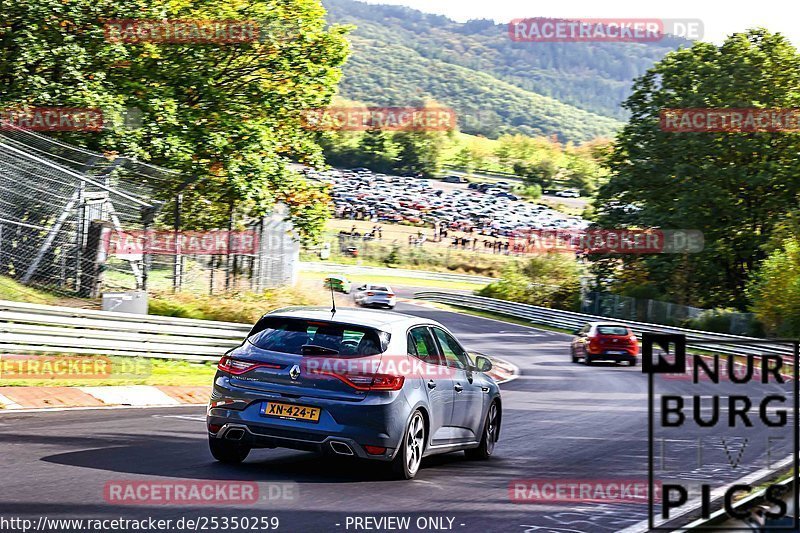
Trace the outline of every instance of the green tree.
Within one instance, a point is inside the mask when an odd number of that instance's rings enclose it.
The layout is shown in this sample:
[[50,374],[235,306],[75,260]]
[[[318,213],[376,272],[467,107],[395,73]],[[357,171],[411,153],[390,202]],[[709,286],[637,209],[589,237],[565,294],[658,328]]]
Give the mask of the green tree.
[[514,164],[513,170],[516,175],[522,177],[527,184],[534,185],[538,185],[544,187],[550,187],[558,174],[559,168],[552,159],[542,159],[542,160],[530,163],[519,162]]
[[774,251],[761,265],[758,271],[749,284],[748,293],[753,303],[753,310],[758,318],[764,325],[769,334],[778,336],[795,337],[800,336],[800,241],[793,239],[785,242],[783,247]]
[[441,169],[441,161],[443,140],[441,133],[435,132],[409,131],[403,131],[395,133],[394,140],[398,147],[398,153],[395,165],[396,170],[403,173],[418,173],[426,177],[435,177]]
[[[197,178],[187,201],[187,223],[202,227],[226,225],[230,214],[262,215],[297,182],[286,166],[290,157],[317,162],[322,161],[314,133],[304,126],[303,111],[328,105],[349,51],[342,27],[326,28],[324,9],[315,0],[291,0],[245,3],[210,0],[199,5],[184,1],[135,0],[122,3],[112,0],[0,0],[0,88],[0,105],[65,106],[101,107],[109,117],[120,116],[125,109],[137,108],[141,114],[141,127],[130,130],[113,121],[99,134],[72,134],[68,139],[94,149],[120,151]],[[261,31],[258,40],[237,44],[186,43],[172,44],[110,42],[106,39],[104,24],[112,19],[176,19],[241,20],[256,21]],[[176,183],[165,183],[163,193],[167,196]],[[300,222],[300,226],[311,230],[319,225]]]
[[730,36],[721,46],[700,42],[687,49],[672,52],[634,83],[634,92],[624,105],[633,116],[616,140],[608,162],[611,178],[600,190],[596,204],[598,225],[605,227],[653,227],[703,230],[706,250],[695,254],[658,254],[640,258],[628,256],[598,259],[597,267],[606,276],[629,263],[643,261],[656,290],[670,299],[705,307],[746,307],[745,287],[748,279],[765,255],[763,247],[785,213],[795,205],[800,191],[800,136],[796,133],[670,133],[659,129],[660,111],[667,108],[797,107],[800,102],[800,55],[783,36],[756,29]]
[[572,188],[579,189],[583,195],[588,196],[594,194],[597,190],[599,180],[604,173],[594,161],[588,158],[570,154],[567,159],[567,164],[564,168],[564,174],[566,185]]
[[375,171],[380,172],[387,172],[391,169],[394,149],[393,144],[387,133],[379,128],[371,128],[363,134],[358,146],[359,155],[362,160],[362,165]]
[[501,279],[488,285],[479,291],[480,295],[490,297],[565,310],[578,310],[580,298],[580,282],[581,268],[571,255],[553,253],[533,257],[521,265],[513,263],[504,271]]
[[476,165],[471,148],[468,146],[464,146],[458,150],[458,151],[454,157],[453,161],[457,167],[468,173],[472,173],[475,169]]

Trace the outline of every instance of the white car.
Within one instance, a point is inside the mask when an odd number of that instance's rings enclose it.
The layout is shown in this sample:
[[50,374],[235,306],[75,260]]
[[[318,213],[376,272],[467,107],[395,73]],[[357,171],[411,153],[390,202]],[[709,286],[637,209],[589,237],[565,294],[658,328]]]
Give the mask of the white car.
[[554,196],[557,196],[567,198],[577,198],[581,197],[579,191],[575,190],[568,189],[566,190],[557,191]]
[[394,292],[388,285],[382,284],[365,284],[356,288],[353,293],[354,302],[359,306],[368,307],[386,307],[390,309],[394,308],[396,304],[396,296]]

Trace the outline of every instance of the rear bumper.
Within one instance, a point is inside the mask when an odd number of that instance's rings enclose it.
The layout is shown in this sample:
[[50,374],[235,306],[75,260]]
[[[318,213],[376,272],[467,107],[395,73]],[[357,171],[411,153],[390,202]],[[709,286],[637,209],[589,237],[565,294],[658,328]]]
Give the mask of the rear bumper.
[[[281,447],[342,455],[351,455],[332,449],[337,441],[346,444],[354,456],[371,459],[386,460],[391,459],[402,438],[410,413],[410,405],[404,390],[378,393],[370,392],[362,400],[352,401],[314,397],[284,395],[275,393],[255,391],[236,386],[223,376],[215,380],[212,402],[216,398],[236,399],[236,404],[207,408],[207,424],[221,427],[216,433],[208,433],[211,438],[230,438],[229,432],[233,429],[240,429],[233,434],[241,437],[242,441],[256,448],[270,448]],[[265,416],[261,414],[261,406],[268,400],[314,407],[321,409],[318,422],[312,422]],[[368,454],[363,446],[373,446],[387,448],[385,453],[376,455]]]
[[363,299],[361,305],[366,306],[373,306],[377,307],[379,306],[394,307],[396,304],[396,298],[380,298],[368,297]]
[[[343,436],[295,435],[291,436],[277,435],[275,431],[246,424],[228,422],[216,434],[209,432],[209,438],[223,439],[237,441],[248,445],[254,448],[285,448],[315,452],[327,455],[340,456],[345,456],[384,461],[389,461],[394,457],[395,448],[387,448],[383,454],[373,454],[367,453],[364,447],[352,438]],[[212,417],[209,415],[209,423],[214,423]]]
[[593,361],[605,361],[624,362],[637,361],[637,355],[631,353],[619,354],[613,354],[605,352],[595,354],[589,353],[587,355],[587,359]]

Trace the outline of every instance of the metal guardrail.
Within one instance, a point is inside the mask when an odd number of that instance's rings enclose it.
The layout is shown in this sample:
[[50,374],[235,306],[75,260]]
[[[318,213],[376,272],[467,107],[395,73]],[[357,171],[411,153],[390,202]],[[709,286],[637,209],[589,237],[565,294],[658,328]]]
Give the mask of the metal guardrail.
[[[656,324],[636,322],[574,312],[558,310],[526,304],[472,295],[454,291],[422,291],[414,293],[416,299],[433,301],[473,310],[490,312],[525,320],[535,323],[571,330],[579,329],[588,321],[619,321],[629,325],[638,333],[646,332],[682,334],[686,335],[687,345],[698,349],[733,355],[753,355],[758,356],[770,354],[790,355],[794,352],[788,344],[780,346],[773,342],[771,346],[769,339],[763,339],[702,331]],[[731,343],[738,342],[748,342],[747,347],[724,344],[726,340]]]
[[[157,316],[139,315],[5,301],[0,301],[0,351],[11,354],[15,351],[132,356],[208,361],[216,360],[226,351],[240,344],[251,326],[247,324]],[[580,327],[588,321],[609,320],[603,317],[553,309],[471,295],[465,291],[422,291],[414,294],[419,299],[435,301],[463,308],[496,313],[538,323],[572,330]],[[698,341],[696,348],[738,355],[791,354],[791,348],[770,344],[768,340],[699,331],[674,327],[625,321],[639,332],[681,333],[686,335],[688,345]],[[722,344],[726,342],[750,342],[747,347]]]
[[5,301],[0,301],[0,349],[2,353],[25,352],[40,352],[128,356],[205,361],[217,361],[225,351],[239,345],[252,326],[246,324],[111,312]]

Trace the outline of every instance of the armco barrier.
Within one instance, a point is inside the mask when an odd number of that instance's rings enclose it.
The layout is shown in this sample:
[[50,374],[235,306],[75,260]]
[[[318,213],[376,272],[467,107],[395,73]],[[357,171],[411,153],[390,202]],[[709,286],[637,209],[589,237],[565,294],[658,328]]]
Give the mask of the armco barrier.
[[[491,298],[477,296],[455,291],[422,291],[414,293],[416,299],[433,301],[473,310],[490,312],[529,321],[535,324],[541,324],[571,330],[579,329],[588,321],[607,321],[622,322],[631,326],[638,335],[644,332],[686,334],[687,346],[692,346],[692,341],[704,341],[703,345],[694,347],[704,350],[736,355],[759,355],[771,354],[792,355],[792,349],[788,346],[769,345],[769,340],[687,329],[654,324],[612,319],[606,317],[553,309]],[[766,344],[750,344],[747,348],[723,344],[724,341],[735,342],[747,341],[753,343],[760,341]],[[721,344],[707,344],[716,340]]]
[[[217,360],[227,350],[240,344],[251,327],[247,324],[119,313],[4,301],[0,301],[0,353],[13,353],[17,351],[133,356],[194,360]],[[415,294],[415,298],[440,302],[464,308],[491,312],[570,330],[577,329],[588,321],[609,319],[597,316],[558,310],[471,295],[465,291],[422,291]],[[702,349],[740,355],[791,354],[791,349],[775,346],[754,344],[745,348],[722,344],[725,341],[766,341],[759,339],[636,322],[627,322],[637,333],[646,332],[681,333],[687,335],[687,343],[691,346],[692,341],[719,341],[721,344],[703,344]]]
[[45,305],[0,301],[0,353],[38,352],[132,356],[172,359],[217,361],[225,351],[240,344],[252,326],[246,324],[87,310]]

